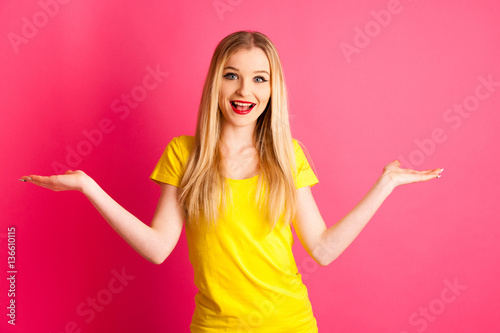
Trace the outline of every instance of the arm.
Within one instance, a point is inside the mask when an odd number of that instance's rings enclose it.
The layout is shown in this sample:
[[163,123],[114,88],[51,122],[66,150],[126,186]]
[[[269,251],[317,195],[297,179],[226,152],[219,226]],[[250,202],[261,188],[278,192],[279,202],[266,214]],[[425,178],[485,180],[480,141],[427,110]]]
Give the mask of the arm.
[[321,265],[328,265],[340,255],[352,242],[366,225],[384,201],[397,186],[410,183],[424,181],[439,177],[442,169],[437,169],[422,171],[417,171],[406,169],[401,169],[399,161],[394,161],[386,166],[383,173],[369,191],[353,209],[337,223],[327,229],[312,195],[310,187],[303,187],[298,190],[298,208],[296,217],[294,221],[294,227],[302,244],[310,255]]
[[151,225],[147,226],[117,203],[90,177],[81,171],[68,171],[63,175],[59,175],[47,177],[33,175],[21,178],[36,185],[57,191],[70,190],[76,190],[83,193],[115,231],[144,258],[156,264],[162,263],[168,256],[176,245],[182,230],[183,220],[182,212],[178,204],[177,197],[178,188],[168,184],[161,184],[161,193]]

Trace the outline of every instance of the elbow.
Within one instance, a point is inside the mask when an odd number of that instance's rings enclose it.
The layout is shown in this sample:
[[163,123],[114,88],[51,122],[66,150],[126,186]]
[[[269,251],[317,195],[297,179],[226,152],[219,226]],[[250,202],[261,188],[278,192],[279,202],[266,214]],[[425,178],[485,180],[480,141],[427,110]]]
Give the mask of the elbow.
[[148,258],[146,258],[147,260],[156,265],[160,265],[161,264],[166,260],[169,255],[169,253],[159,253],[156,255],[152,256]]
[[321,266],[327,266],[333,262],[336,258],[337,257],[318,257],[313,259]]
[[175,245],[174,243],[174,246],[166,246],[164,245],[168,242],[166,241],[162,240],[157,243],[155,247],[150,249],[151,252],[149,258],[145,258],[149,261],[156,265],[159,265],[163,263],[169,256],[173,250]]
[[325,248],[321,246],[320,246],[311,254],[312,258],[321,266],[327,266],[337,259],[340,254],[333,250],[329,248]]
[[331,262],[332,261],[328,261],[322,260],[323,261],[316,260],[316,261],[320,266],[324,267],[328,266]]
[[321,266],[327,266],[337,259],[343,251],[340,247],[338,247],[332,240],[328,241],[323,238],[326,236],[322,236],[318,241],[313,249],[310,253],[313,259]]
[[153,264],[158,265],[162,264],[168,257],[169,255],[169,253],[165,254],[162,254],[155,257],[150,260]]
[[166,258],[156,258],[152,259],[149,259],[147,260],[156,265],[159,265],[163,263],[164,262]]

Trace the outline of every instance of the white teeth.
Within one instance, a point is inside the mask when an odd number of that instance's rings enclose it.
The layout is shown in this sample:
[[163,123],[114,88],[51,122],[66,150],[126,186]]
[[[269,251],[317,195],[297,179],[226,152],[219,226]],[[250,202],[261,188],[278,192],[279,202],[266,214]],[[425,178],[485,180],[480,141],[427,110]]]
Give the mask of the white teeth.
[[242,106],[246,107],[244,106],[250,106],[254,104],[252,103],[245,103],[237,102],[233,101],[232,103],[238,106]]

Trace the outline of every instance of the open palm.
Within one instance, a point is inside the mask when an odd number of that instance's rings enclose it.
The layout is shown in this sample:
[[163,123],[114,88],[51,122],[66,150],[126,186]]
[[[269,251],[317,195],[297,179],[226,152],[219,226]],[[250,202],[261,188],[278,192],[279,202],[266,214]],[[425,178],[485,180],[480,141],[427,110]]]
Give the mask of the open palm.
[[36,185],[50,189],[54,191],[63,191],[74,190],[81,191],[85,180],[88,176],[84,172],[80,170],[73,171],[69,170],[64,173],[66,174],[59,175],[45,176],[35,175],[25,176],[21,177],[21,180],[32,183]]
[[422,171],[418,171],[411,169],[405,169],[401,168],[401,164],[397,159],[384,167],[383,174],[389,177],[390,181],[395,187],[406,184],[418,182],[427,181],[435,178],[439,178],[441,173],[444,169],[431,169]]

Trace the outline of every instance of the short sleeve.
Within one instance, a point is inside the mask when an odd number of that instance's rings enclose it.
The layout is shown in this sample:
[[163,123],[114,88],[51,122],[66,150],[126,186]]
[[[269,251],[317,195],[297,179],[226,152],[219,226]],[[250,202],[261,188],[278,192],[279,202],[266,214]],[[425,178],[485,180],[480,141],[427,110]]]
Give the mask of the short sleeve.
[[313,186],[319,182],[306,157],[302,148],[299,144],[297,140],[293,139],[293,143],[295,152],[297,173],[296,178],[297,188],[308,186]]
[[179,187],[181,181],[184,173],[185,167],[188,157],[187,144],[186,139],[191,138],[186,136],[180,136],[172,139],[167,146],[159,160],[150,177],[154,181],[157,183],[166,183],[174,186]]

